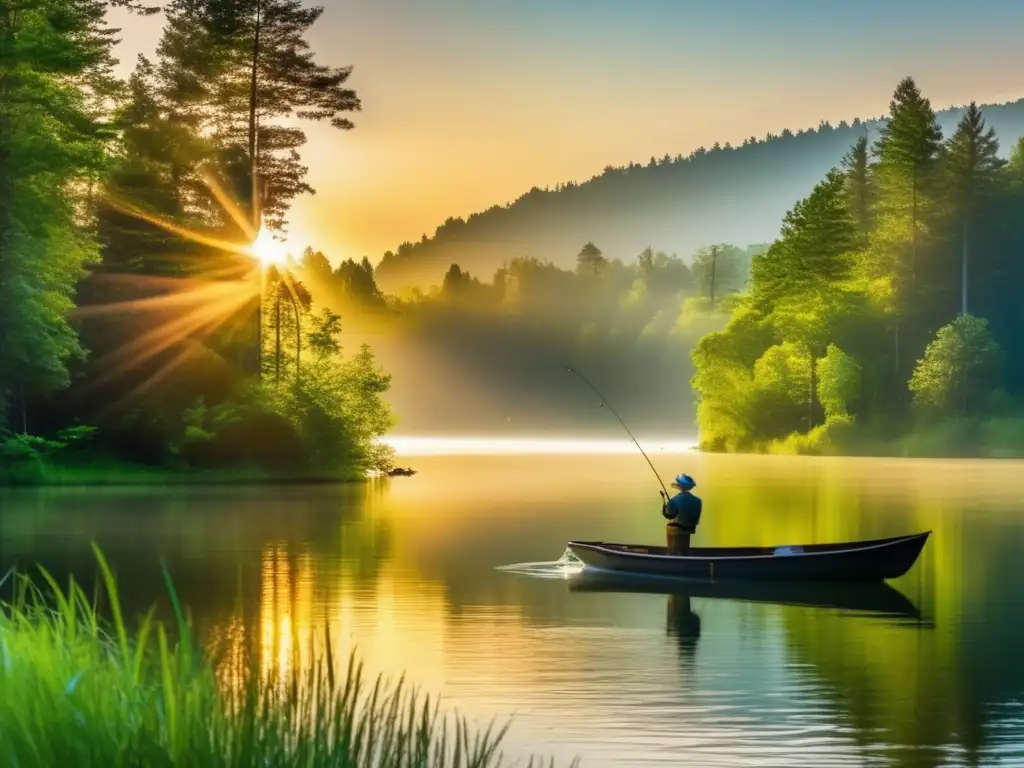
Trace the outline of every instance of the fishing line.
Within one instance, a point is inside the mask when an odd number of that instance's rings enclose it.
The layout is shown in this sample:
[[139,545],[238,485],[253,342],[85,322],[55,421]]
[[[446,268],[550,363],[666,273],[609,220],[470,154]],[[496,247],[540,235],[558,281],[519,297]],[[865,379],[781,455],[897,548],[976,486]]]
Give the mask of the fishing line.
[[593,390],[600,400],[602,405],[607,405],[609,409],[614,415],[640,451],[658,480],[664,492],[666,497],[669,496],[666,486],[647,455],[622,419],[612,406],[607,400],[588,379],[579,372],[568,366],[564,366],[566,370],[576,375]]

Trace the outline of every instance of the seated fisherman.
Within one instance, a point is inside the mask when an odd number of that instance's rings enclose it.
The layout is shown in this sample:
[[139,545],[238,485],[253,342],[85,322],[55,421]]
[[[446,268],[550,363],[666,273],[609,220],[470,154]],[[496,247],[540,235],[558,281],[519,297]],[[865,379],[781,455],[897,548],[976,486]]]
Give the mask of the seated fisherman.
[[670,499],[662,490],[663,503],[662,514],[669,522],[667,526],[667,539],[669,554],[683,554],[689,550],[689,539],[699,523],[702,510],[702,503],[700,498],[691,493],[696,484],[693,478],[685,474],[679,474],[672,485],[681,492]]

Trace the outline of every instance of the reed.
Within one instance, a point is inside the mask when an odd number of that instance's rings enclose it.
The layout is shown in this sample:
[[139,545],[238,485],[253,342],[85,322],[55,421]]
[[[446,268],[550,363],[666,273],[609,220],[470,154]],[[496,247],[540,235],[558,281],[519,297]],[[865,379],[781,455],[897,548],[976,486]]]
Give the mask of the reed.
[[[326,650],[306,672],[293,671],[283,680],[268,681],[254,668],[246,668],[238,685],[219,684],[213,662],[199,651],[165,569],[165,578],[175,617],[171,631],[150,611],[130,633],[121,610],[116,580],[101,552],[94,547],[111,616],[104,621],[96,604],[72,579],[65,590],[41,567],[41,581],[13,572],[0,581],[9,597],[0,612],[0,762],[25,768],[63,766],[188,766],[388,768],[490,768],[506,764],[499,748],[509,725],[475,730],[464,717],[442,714],[435,702],[403,684],[388,685],[380,676],[369,685],[362,667],[353,654],[343,674],[337,674],[329,636],[324,637]],[[528,765],[538,766],[546,763],[531,758]]]

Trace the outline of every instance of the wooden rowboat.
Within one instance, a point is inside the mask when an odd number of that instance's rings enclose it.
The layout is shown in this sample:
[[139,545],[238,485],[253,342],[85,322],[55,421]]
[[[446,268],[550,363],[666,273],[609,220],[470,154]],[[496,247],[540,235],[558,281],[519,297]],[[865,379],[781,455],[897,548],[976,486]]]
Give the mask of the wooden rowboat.
[[858,542],[770,547],[720,548],[691,548],[687,555],[668,555],[666,547],[570,541],[567,548],[587,567],[606,571],[700,579],[741,579],[791,581],[858,582],[894,579],[904,575],[916,562],[931,532],[891,538]]

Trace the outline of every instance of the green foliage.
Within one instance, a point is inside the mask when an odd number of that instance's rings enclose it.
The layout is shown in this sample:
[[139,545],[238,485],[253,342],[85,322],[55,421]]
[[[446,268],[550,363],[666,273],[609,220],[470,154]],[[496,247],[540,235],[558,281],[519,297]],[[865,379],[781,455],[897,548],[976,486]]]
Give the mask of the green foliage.
[[694,284],[699,294],[708,297],[710,304],[715,305],[726,295],[744,290],[751,267],[751,255],[749,251],[727,244],[717,244],[700,248],[694,255],[690,269]]
[[109,137],[102,122],[101,104],[113,92],[110,78],[112,35],[105,22],[105,4],[99,0],[69,0],[60,3],[42,2],[0,12],[0,322],[0,427],[10,423],[9,407],[15,397],[23,406],[28,393],[47,393],[68,383],[68,362],[83,355],[76,334],[66,319],[73,305],[76,283],[84,274],[84,267],[97,258],[97,246],[90,226],[88,185],[105,171],[105,145]]
[[912,78],[906,77],[898,85],[890,103],[888,119],[873,149],[879,161],[874,170],[880,195],[878,204],[887,212],[904,212],[916,220],[921,192],[929,187],[942,140],[942,133],[929,100],[923,96]]
[[827,422],[849,417],[850,406],[860,394],[861,382],[861,368],[857,361],[836,345],[830,344],[825,355],[817,361],[817,389],[818,399],[824,410]]
[[[9,762],[27,768],[64,765],[237,766],[345,765],[354,768],[483,768],[503,764],[498,749],[508,727],[473,731],[465,719],[441,714],[437,704],[402,683],[393,686],[380,678],[370,686],[354,654],[346,664],[333,656],[332,638],[325,627],[323,648],[306,672],[292,665],[265,675],[254,658],[245,655],[222,675],[229,658],[202,655],[165,569],[164,573],[175,621],[169,628],[150,611],[132,628],[122,612],[116,579],[100,551],[96,548],[104,589],[91,599],[73,579],[64,591],[42,567],[39,589],[23,574],[7,575],[13,598],[0,609],[0,691],[0,750]],[[108,622],[95,607],[103,600],[112,617]]]
[[999,144],[994,128],[986,126],[986,121],[980,109],[973,101],[968,107],[955,132],[942,147],[942,159],[943,187],[948,197],[966,215],[973,212],[974,207],[996,191],[998,172],[1006,163],[998,156]]
[[959,411],[966,416],[980,393],[988,391],[998,384],[1003,354],[999,346],[992,338],[986,320],[969,315],[962,315],[948,325],[940,329],[920,360],[909,383],[915,405],[926,411]]
[[[932,452],[929,439],[945,450],[956,441],[912,416],[944,417],[1001,413],[1011,418],[1024,387],[1024,372],[1015,355],[1002,356],[1001,343],[1017,347],[1016,326],[1023,320],[1008,280],[1021,269],[1005,252],[1024,246],[1024,229],[1011,223],[1024,198],[1024,183],[1018,183],[1020,158],[1005,165],[997,156],[998,141],[975,104],[966,108],[952,137],[945,145],[933,109],[909,77],[898,85],[871,160],[862,137],[843,160],[844,172],[832,171],[786,217],[779,239],[753,261],[750,297],[735,307],[726,334],[711,334],[698,344],[694,388],[701,402],[697,413],[702,442],[725,448],[808,453],[866,449]],[[963,450],[983,450],[977,423],[969,437],[958,433]],[[968,282],[984,319],[965,314]],[[899,431],[926,430],[931,437],[900,442]]]
[[593,277],[599,277],[605,270],[607,266],[607,260],[604,256],[599,248],[591,242],[587,242],[583,247],[577,256],[577,270],[580,275],[589,275]]
[[0,484],[36,484],[42,481],[45,475],[45,467],[48,460],[67,454],[83,444],[88,443],[97,431],[93,426],[77,425],[59,431],[55,437],[49,438],[27,434],[11,434],[0,431]]
[[859,238],[865,243],[873,226],[872,213],[874,198],[870,168],[870,159],[869,142],[866,135],[862,135],[857,140],[850,152],[843,157],[842,165],[845,170],[845,184],[847,196],[847,208],[855,224]]
[[287,378],[265,383],[264,389],[275,412],[286,418],[296,430],[310,465],[320,471],[335,472],[348,466],[371,472],[387,471],[392,465],[392,452],[377,441],[394,425],[393,415],[381,396],[390,388],[391,377],[381,371],[369,346],[363,343],[358,353],[347,358],[342,355],[340,315],[326,309],[317,314],[307,311],[302,339],[312,355],[298,373]]

